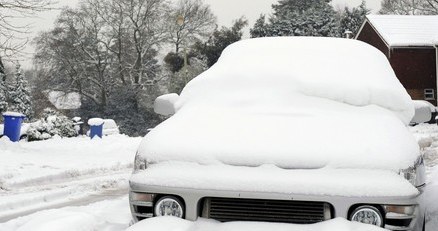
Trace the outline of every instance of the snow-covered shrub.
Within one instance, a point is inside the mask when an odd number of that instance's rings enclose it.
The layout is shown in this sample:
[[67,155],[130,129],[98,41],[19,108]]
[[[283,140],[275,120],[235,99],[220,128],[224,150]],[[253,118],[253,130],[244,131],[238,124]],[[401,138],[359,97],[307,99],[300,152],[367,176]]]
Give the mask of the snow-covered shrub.
[[29,141],[50,139],[54,136],[65,137],[73,137],[77,135],[77,133],[75,129],[72,121],[67,117],[52,109],[48,108],[44,110],[42,118],[38,121],[34,123],[33,122],[27,132],[28,138]]

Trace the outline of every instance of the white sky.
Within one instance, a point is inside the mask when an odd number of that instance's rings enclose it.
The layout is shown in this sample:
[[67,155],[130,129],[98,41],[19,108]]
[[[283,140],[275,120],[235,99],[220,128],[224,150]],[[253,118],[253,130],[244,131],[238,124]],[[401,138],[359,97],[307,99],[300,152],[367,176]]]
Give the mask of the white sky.
[[[246,28],[248,32],[250,27],[252,27],[254,23],[260,14],[269,14],[271,11],[271,5],[277,2],[279,0],[203,0],[210,5],[213,12],[218,17],[218,24],[221,26],[230,26],[233,20],[240,18],[241,16],[245,16],[249,22],[249,27]],[[28,19],[28,22],[22,21],[25,19],[21,19],[22,23],[27,24],[32,23],[32,31],[34,35],[39,31],[45,30],[49,30],[53,27],[53,23],[59,13],[59,9],[42,13],[36,18],[32,19]],[[362,0],[332,0],[333,5],[335,8],[339,7],[343,8],[345,6],[356,6],[360,4]],[[74,7],[80,0],[58,0],[57,7],[68,6]],[[368,8],[372,9],[375,13],[380,7],[380,0],[366,0]],[[24,50],[29,53],[33,53],[33,48],[31,44]],[[21,64],[27,68],[30,64],[30,60]]]

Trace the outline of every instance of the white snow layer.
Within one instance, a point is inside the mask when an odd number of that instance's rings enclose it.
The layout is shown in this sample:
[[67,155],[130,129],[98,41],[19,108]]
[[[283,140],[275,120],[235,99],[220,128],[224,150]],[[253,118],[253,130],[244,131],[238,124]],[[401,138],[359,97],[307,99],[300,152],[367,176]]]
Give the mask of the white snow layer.
[[104,124],[104,120],[100,118],[92,118],[88,120],[88,125],[93,126],[99,126],[103,124]]
[[85,231],[104,230],[108,231],[125,230],[132,218],[129,209],[127,196],[120,199],[95,203],[86,206],[72,207],[67,207],[59,209],[46,210],[38,212],[28,216],[18,218],[2,224],[0,224],[0,230],[5,231],[26,231],[30,230],[35,231],[54,231],[58,230],[69,231]]
[[6,111],[8,112],[4,112],[3,115],[3,116],[7,116],[20,117],[25,117],[25,115],[21,113],[17,112]]
[[412,101],[396,77],[387,59],[380,51],[360,41],[329,38],[272,38],[252,39],[238,42],[228,47],[214,66],[190,82],[184,89],[177,103],[177,113],[151,131],[142,142],[139,153],[151,163],[170,160],[197,162],[202,164],[223,163],[232,165],[255,166],[273,164],[283,168],[320,168],[325,166],[341,168],[370,168],[398,170],[412,165],[419,154],[418,145],[406,127],[413,115],[414,109]]
[[244,40],[233,44],[226,48],[217,63],[211,68],[190,82],[184,89],[178,102],[179,108],[196,107],[209,105],[214,106],[224,106],[230,108],[242,108],[246,110],[256,107],[267,112],[273,108],[286,111],[291,108],[308,104],[309,108],[323,106],[325,102],[311,102],[308,98],[326,99],[355,106],[363,106],[376,105],[394,112],[408,125],[414,113],[413,106],[410,97],[397,78],[385,55],[375,48],[360,41],[348,39],[308,37],[280,37],[278,38],[263,38]]
[[201,218],[194,222],[172,217],[157,217],[144,220],[130,227],[127,231],[141,231],[145,230],[162,231],[264,231],[268,230],[283,231],[381,231],[385,230],[376,226],[362,224],[360,223],[348,221],[342,218],[333,219],[328,221],[310,225],[301,225],[277,223],[251,222],[232,222],[222,223],[211,220],[203,219]]
[[367,15],[367,18],[372,25],[383,38],[389,46],[433,46],[438,44],[438,22],[438,16],[400,15]]
[[428,108],[432,111],[430,112],[436,112],[437,110],[437,109],[434,105],[427,101],[423,100],[413,100],[415,110],[416,109],[424,108]]
[[385,170],[332,169],[318,169],[308,170],[302,169],[288,170],[269,165],[257,167],[247,167],[223,165],[200,165],[195,163],[179,162],[162,162],[164,163],[154,164],[149,166],[147,171],[141,171],[132,175],[130,181],[136,183],[145,184],[149,186],[163,186],[173,188],[182,188],[200,190],[214,190],[269,193],[277,193],[299,195],[334,196],[358,197],[405,196],[416,196],[419,191],[402,177],[393,172]]
[[89,137],[65,138],[56,138],[45,141],[35,142],[24,142],[12,143],[6,137],[0,138],[0,176],[0,219],[18,214],[59,204],[74,200],[80,200],[93,194],[97,194],[111,190],[128,189],[128,177],[132,171],[132,165],[136,149],[140,142],[141,138],[132,138],[122,135],[114,135],[91,141]]

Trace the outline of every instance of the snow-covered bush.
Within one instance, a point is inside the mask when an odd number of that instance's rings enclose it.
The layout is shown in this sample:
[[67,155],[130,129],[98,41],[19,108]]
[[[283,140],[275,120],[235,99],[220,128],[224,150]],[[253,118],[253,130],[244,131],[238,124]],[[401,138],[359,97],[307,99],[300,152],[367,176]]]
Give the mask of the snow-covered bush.
[[27,132],[28,140],[30,141],[50,139],[54,136],[67,137],[72,137],[78,135],[74,127],[73,122],[69,118],[50,108],[46,108],[43,113],[43,115],[41,119],[31,125]]

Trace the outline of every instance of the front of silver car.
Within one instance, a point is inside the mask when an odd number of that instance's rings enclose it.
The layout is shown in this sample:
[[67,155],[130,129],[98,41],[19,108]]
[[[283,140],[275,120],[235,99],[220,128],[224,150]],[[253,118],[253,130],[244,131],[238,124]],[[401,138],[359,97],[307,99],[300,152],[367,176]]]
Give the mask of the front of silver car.
[[[424,210],[420,203],[425,182],[424,164],[417,143],[406,127],[413,116],[414,110],[410,97],[397,79],[384,55],[376,49],[357,41],[321,38],[267,38],[242,41],[225,50],[217,64],[190,82],[180,95],[172,94],[157,98],[155,111],[164,115],[174,115],[149,132],[138,149],[130,182],[130,206],[135,221],[157,216],[174,216],[194,221],[199,217],[223,221],[257,221],[311,224],[340,217],[393,230],[421,231],[424,221]],[[363,71],[365,61],[370,68]]]
[[[340,217],[350,220],[378,226],[391,230],[422,230],[424,218],[424,210],[419,203],[425,183],[424,178],[424,166],[421,157],[412,168],[400,171],[400,175],[388,171],[366,170],[329,170],[319,169],[293,170],[257,167],[226,166],[220,167],[183,163],[152,164],[138,155],[136,159],[135,170],[130,182],[130,205],[134,220],[138,221],[155,216],[174,216],[194,221],[199,217],[218,220],[223,222],[232,221],[252,221],[279,222],[303,224],[310,224]],[[280,178],[268,181],[260,175],[266,175]],[[339,183],[338,179],[345,175],[351,176]],[[228,171],[224,176],[216,175],[218,171]],[[297,178],[309,180],[292,182]],[[323,178],[323,182],[316,180],[318,177]],[[200,182],[199,186],[189,181]],[[320,186],[324,190],[314,190]],[[338,188],[333,190],[327,187]],[[392,193],[387,193],[392,189]],[[276,173],[272,174],[273,169]]]

